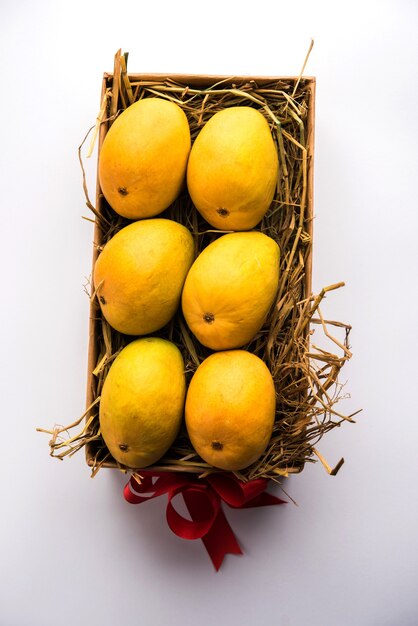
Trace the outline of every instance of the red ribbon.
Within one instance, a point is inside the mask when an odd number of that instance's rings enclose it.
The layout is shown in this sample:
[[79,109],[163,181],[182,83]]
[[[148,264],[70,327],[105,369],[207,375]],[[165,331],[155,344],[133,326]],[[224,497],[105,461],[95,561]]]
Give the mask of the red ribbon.
[[[141,482],[132,476],[124,489],[124,497],[129,503],[139,504],[164,494],[168,495],[166,514],[167,522],[171,530],[178,536],[185,539],[202,539],[216,570],[220,568],[226,553],[241,554],[243,553],[222,509],[221,503],[224,502],[233,508],[246,508],[282,504],[286,502],[265,491],[268,480],[261,478],[244,483],[231,474],[212,474],[203,479],[198,478],[194,475],[172,472],[156,473],[143,471],[141,475]],[[173,498],[181,492],[192,520],[185,518],[178,513],[172,503]]]

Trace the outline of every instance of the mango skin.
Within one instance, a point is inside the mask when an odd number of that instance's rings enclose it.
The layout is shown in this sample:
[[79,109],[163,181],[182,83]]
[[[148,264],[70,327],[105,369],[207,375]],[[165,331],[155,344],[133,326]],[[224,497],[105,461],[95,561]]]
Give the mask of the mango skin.
[[191,146],[190,129],[185,113],[177,104],[161,98],[145,98],[131,105],[116,118],[105,137],[100,152],[98,174],[101,188],[106,199],[115,212],[129,219],[141,219],[155,216],[167,208],[179,195],[184,184],[188,159]]
[[106,445],[114,458],[123,465],[132,468],[142,468],[155,463],[165,454],[176,438],[182,422],[186,389],[183,358],[178,348],[173,343],[160,338],[148,337],[135,340],[129,344],[121,351],[112,364],[105,379],[101,395],[99,412],[100,430]]
[[280,248],[273,239],[258,231],[230,233],[222,236],[206,247],[197,258],[190,269],[185,282],[182,294],[182,308],[185,319],[191,331],[203,345],[214,350],[226,350],[242,347],[252,340],[264,323],[276,296],[279,278]]
[[277,152],[269,126],[263,115],[254,108],[244,106],[227,108],[214,114],[202,129],[195,140],[190,153],[187,170],[187,186],[194,205],[208,223],[217,229],[239,231],[248,230],[256,226],[267,212],[271,204],[276,190],[279,165]]
[[264,362],[254,354],[241,350],[233,350],[214,353],[202,362],[196,371],[191,381],[187,392],[185,408],[186,427],[192,444],[197,453],[211,466],[230,471],[242,470],[256,461],[262,454],[270,441],[274,425],[276,405],[275,385],[270,372]]
[[194,242],[190,230],[175,221],[159,218],[134,222],[123,228],[107,242],[97,259],[94,269],[94,284],[103,315],[107,321],[115,330],[128,335],[146,335],[160,329],[170,321],[179,307],[182,289],[187,273],[194,259]]

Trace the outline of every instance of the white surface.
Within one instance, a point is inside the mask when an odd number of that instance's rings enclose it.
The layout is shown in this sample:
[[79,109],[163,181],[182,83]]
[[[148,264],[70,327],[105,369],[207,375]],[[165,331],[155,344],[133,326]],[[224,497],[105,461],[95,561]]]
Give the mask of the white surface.
[[[329,2],[268,2],[245,6],[241,2],[179,3],[39,2],[3,0],[0,9],[0,39],[2,79],[0,143],[1,209],[1,385],[2,409],[0,555],[0,626],[32,626],[142,623],[148,626],[273,624],[281,626],[411,626],[418,623],[418,550],[416,366],[417,342],[417,106],[417,5],[415,1]],[[201,543],[180,540],[165,527],[163,498],[137,507],[126,504],[120,496],[125,477],[104,470],[92,481],[82,453],[62,463],[48,457],[47,436],[35,432],[35,427],[69,422],[84,411],[88,302],[82,287],[91,267],[92,225],[86,221],[77,148],[98,112],[102,71],[112,69],[114,53],[119,46],[130,52],[130,71],[259,74],[298,74],[312,36],[316,42],[305,74],[317,76],[317,89],[314,289],[345,279],[346,287],[328,297],[325,315],[352,323],[353,360],[342,373],[350,397],[342,408],[347,412],[364,407],[356,426],[347,425],[325,437],[319,448],[332,465],[343,455],[347,461],[336,478],[329,477],[320,464],[307,467],[303,474],[286,481],[285,488],[299,505],[226,513],[246,553],[243,557],[228,556],[221,571],[216,575]],[[90,181],[94,181],[95,162],[89,164]]]

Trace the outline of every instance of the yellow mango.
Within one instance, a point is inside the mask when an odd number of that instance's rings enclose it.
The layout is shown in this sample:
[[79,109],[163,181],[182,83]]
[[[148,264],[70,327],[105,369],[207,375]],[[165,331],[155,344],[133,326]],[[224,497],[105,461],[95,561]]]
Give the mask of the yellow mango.
[[131,468],[142,468],[154,463],[164,455],[174,441],[179,431],[183,414],[186,389],[183,358],[179,350],[173,343],[153,336],[134,340],[121,351],[112,364],[105,379],[101,395],[99,412],[100,430],[107,447],[115,459],[121,464]]
[[101,189],[110,206],[119,214],[130,219],[141,219],[155,216],[167,208],[179,195],[185,179],[187,163],[191,145],[189,125],[185,113],[178,105],[162,98],[145,98],[131,105],[116,118],[105,137],[100,153],[99,162],[99,177]]
[[269,126],[264,116],[254,108],[243,106],[226,108],[214,114],[205,125],[195,140],[190,153],[187,170],[187,186],[194,205],[208,223],[220,230],[249,230],[258,224],[271,205],[276,189],[278,173],[278,156]]
[[182,288],[188,271],[194,259],[194,243],[190,231],[184,226],[174,221],[160,218],[155,218],[131,223],[122,229],[106,243],[95,264],[94,271],[94,284],[104,317],[113,328],[122,333],[130,335],[147,335],[165,326],[175,314],[180,302]]
[[243,469],[257,460],[265,450],[271,437],[274,423],[276,403],[275,388],[271,374],[264,362],[254,354],[241,350],[233,350],[214,353],[202,362],[196,371],[191,381],[187,392],[185,408],[186,425],[189,437],[195,450],[206,462],[215,467],[230,471]]
[[197,258],[190,269],[185,282],[182,295],[182,308],[186,322],[192,332],[202,344],[214,350],[225,350],[242,347],[253,339],[264,323],[275,298],[278,289],[280,250],[277,244],[273,239],[258,231],[230,233],[222,236],[206,247]]

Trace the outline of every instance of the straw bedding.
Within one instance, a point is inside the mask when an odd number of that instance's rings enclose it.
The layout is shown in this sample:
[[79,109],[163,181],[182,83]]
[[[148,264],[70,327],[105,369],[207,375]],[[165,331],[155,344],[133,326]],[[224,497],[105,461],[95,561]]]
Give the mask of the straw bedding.
[[[325,295],[344,283],[327,286],[317,295],[311,294],[312,224],[312,185],[314,80],[301,77],[274,79],[228,78],[212,81],[191,76],[187,82],[176,76],[127,75],[126,69],[127,55],[116,54],[114,75],[105,75],[101,110],[96,125],[88,137],[101,142],[108,127],[119,113],[131,103],[146,97],[162,97],[176,102],[187,115],[193,140],[209,118],[222,108],[243,105],[255,107],[266,117],[278,150],[280,169],[276,195],[269,211],[257,228],[276,240],[281,250],[280,282],[276,301],[262,329],[245,348],[262,358],[269,367],[275,382],[277,398],[276,420],[273,435],[268,447],[260,459],[249,467],[235,474],[244,481],[260,477],[278,480],[283,476],[301,471],[306,463],[320,460],[330,474],[336,474],[343,460],[332,470],[317,449],[318,443],[325,434],[343,422],[353,422],[353,416],[340,413],[338,403],[344,396],[339,377],[341,369],[351,356],[349,341],[350,325],[324,318],[321,308]],[[84,448],[94,476],[101,467],[120,467],[110,456],[101,437],[98,417],[101,389],[108,370],[116,355],[132,339],[113,330],[102,317],[93,287],[89,294],[91,301],[91,338],[90,355],[93,365],[89,374],[88,407],[86,413],[72,424],[45,431],[51,434],[50,448],[52,456],[63,458]],[[192,337],[179,310],[174,319],[163,329],[155,334],[173,341],[183,354],[188,382],[199,364],[211,352]],[[178,221],[188,227],[194,238],[197,253],[222,233],[213,229],[198,215],[185,188],[178,200],[160,216]],[[172,447],[154,470],[193,472],[203,476],[215,471],[196,455],[183,429]],[[99,191],[95,207],[90,200],[85,179],[82,156],[83,143],[79,151],[87,204],[95,216],[95,257],[109,238],[129,222],[112,211]]]

